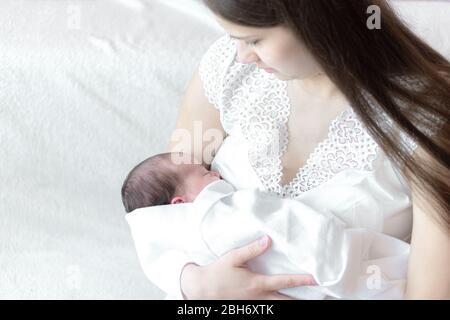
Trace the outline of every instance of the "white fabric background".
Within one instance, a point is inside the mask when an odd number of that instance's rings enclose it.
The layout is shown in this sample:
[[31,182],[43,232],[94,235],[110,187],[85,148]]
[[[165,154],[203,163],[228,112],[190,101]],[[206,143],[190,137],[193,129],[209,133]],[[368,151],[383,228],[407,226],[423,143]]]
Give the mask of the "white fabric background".
[[[0,5],[0,287],[0,299],[161,299],[165,295],[146,279],[140,267],[125,218],[120,196],[121,184],[130,168],[149,155],[163,151],[168,141],[186,85],[206,48],[223,33],[208,11],[196,0],[1,0]],[[413,27],[442,52],[450,57],[450,48],[448,35],[450,11],[447,2],[416,3],[408,1],[403,11]]]

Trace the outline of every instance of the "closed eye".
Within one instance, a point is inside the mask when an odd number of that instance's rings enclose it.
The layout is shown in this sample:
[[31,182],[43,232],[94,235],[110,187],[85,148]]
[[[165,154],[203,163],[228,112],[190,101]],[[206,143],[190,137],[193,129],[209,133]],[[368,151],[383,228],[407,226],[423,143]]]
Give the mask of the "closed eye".
[[259,40],[254,40],[256,41],[246,42],[247,45],[255,45],[259,43]]

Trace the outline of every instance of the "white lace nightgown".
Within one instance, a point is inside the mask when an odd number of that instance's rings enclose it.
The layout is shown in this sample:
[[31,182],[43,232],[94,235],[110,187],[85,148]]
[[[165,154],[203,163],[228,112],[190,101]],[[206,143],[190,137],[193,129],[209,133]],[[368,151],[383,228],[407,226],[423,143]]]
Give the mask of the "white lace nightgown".
[[[307,162],[298,172],[295,178],[288,184],[282,187],[280,183],[282,176],[282,157],[287,148],[289,138],[287,125],[290,112],[290,102],[287,91],[287,82],[277,79],[274,74],[270,74],[252,65],[241,64],[236,61],[236,42],[227,35],[214,42],[200,62],[200,73],[208,99],[220,112],[222,126],[228,134],[213,162],[212,167],[220,172],[224,178],[238,189],[245,188],[256,188],[276,194],[281,197],[295,198],[302,194],[319,186],[334,178],[337,174],[349,169],[360,171],[360,175],[369,175],[377,181],[377,186],[398,199],[402,205],[397,208],[386,208],[382,232],[405,241],[409,241],[412,229],[412,211],[411,194],[407,182],[366,130],[350,106],[340,114],[330,125],[328,135],[309,156]],[[404,141],[412,153],[417,146],[412,140],[402,135]]]

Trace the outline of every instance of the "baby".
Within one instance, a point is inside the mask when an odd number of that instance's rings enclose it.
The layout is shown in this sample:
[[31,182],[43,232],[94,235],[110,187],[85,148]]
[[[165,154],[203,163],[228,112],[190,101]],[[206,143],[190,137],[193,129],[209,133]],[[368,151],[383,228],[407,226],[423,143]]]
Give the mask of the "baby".
[[138,164],[128,175],[122,187],[122,199],[126,212],[128,213],[140,208],[161,205],[185,203],[191,203],[203,189],[211,183],[220,179],[220,174],[216,172],[207,170],[203,165],[197,164],[193,164],[193,159],[189,159],[191,164],[178,163],[182,159],[186,160],[183,154],[169,153],[165,153],[156,155]]
[[[266,274],[311,274],[319,286],[291,288],[279,291],[284,294],[299,299],[322,299],[331,297],[349,299],[402,299],[405,284],[409,246],[402,241],[377,232],[379,212],[377,201],[393,201],[384,194],[368,194],[370,179],[349,179],[355,182],[345,187],[331,182],[307,192],[295,199],[282,199],[256,189],[236,190],[217,173],[197,164],[179,164],[183,154],[167,153],[154,156],[137,165],[128,175],[122,187],[122,198],[141,264],[148,278],[166,292],[172,292],[173,287],[164,282],[168,267],[176,256],[201,265],[208,264],[232,249],[240,247],[264,235],[270,236],[273,240],[271,248],[263,255],[249,262],[249,266],[253,271]],[[324,203],[322,194],[335,194],[332,200]],[[379,275],[368,273],[375,265]]]

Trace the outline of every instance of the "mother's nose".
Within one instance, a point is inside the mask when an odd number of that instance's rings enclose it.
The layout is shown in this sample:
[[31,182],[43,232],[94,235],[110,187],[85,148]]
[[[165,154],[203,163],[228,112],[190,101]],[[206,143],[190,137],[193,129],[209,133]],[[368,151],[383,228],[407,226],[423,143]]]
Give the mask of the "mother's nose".
[[248,64],[256,63],[259,59],[258,57],[248,45],[244,43],[238,41],[237,46],[237,60],[239,63]]

